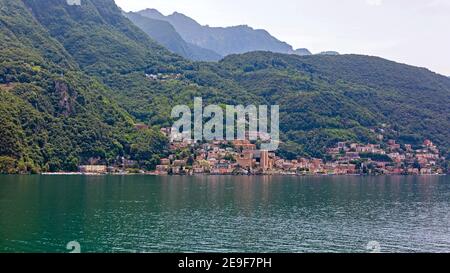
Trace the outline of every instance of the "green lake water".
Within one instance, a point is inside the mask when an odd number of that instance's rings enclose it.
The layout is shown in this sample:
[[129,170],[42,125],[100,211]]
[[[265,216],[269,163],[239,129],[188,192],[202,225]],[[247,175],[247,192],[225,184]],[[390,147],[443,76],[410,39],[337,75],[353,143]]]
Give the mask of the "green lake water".
[[213,176],[191,177],[114,176],[0,176],[0,252],[69,252],[66,248],[67,242],[76,241],[80,244],[82,252],[314,252],[368,252],[367,246],[372,240],[379,243],[381,252],[450,252],[450,180],[449,176],[417,177],[217,177]]

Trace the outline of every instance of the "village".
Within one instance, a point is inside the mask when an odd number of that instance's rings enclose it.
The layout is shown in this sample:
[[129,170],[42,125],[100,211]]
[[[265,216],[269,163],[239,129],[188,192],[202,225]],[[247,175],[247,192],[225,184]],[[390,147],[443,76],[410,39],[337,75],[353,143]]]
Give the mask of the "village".
[[[195,143],[189,139],[181,141],[171,141],[169,149],[169,155],[161,159],[155,170],[150,172],[141,170],[136,171],[137,162],[123,158],[120,166],[88,165],[80,166],[80,172],[87,174],[104,174],[108,173],[123,174],[130,173],[130,169],[134,169],[133,173],[156,175],[288,175],[440,175],[446,173],[445,158],[440,156],[440,150],[429,140],[425,140],[421,146],[415,148],[411,145],[400,145],[394,140],[389,140],[385,143],[379,144],[364,144],[349,142],[340,142],[334,147],[328,148],[325,159],[300,157],[292,160],[282,158],[274,152],[258,149],[258,142],[246,140],[248,139],[231,141],[219,140],[209,142]],[[164,128],[160,131],[168,137],[170,133],[170,128]]]

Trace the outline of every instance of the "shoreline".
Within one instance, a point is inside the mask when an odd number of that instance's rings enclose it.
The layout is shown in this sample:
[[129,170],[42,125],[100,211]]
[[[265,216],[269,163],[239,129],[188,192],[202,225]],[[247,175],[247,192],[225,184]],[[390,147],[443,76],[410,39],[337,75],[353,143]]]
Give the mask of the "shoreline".
[[[424,174],[414,175],[406,174],[408,175],[398,174],[369,175],[359,174],[268,174],[246,175],[237,175],[227,174],[223,175],[211,174],[203,173],[205,174],[181,175],[155,174],[156,173],[92,173],[70,172],[63,172],[51,173],[47,172],[45,173],[35,174],[33,175],[49,176],[146,176],[169,177],[190,177],[213,176],[236,177],[247,177],[278,176],[285,176],[294,177],[292,176],[301,177],[322,177],[327,176],[346,177],[353,177],[357,176],[366,177],[398,176],[424,177],[437,176],[446,176],[449,174]],[[31,175],[33,174],[17,174],[20,175]]]

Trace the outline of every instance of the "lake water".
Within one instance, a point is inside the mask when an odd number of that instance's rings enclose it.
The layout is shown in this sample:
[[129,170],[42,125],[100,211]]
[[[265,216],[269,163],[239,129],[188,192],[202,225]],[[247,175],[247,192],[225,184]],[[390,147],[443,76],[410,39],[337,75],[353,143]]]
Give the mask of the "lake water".
[[101,176],[97,177],[73,176],[0,176],[0,252],[69,252],[65,247],[70,240],[79,242],[82,252],[298,252],[368,252],[367,246],[370,241],[378,241],[381,252],[450,252],[450,180],[449,176],[435,177],[212,177]]

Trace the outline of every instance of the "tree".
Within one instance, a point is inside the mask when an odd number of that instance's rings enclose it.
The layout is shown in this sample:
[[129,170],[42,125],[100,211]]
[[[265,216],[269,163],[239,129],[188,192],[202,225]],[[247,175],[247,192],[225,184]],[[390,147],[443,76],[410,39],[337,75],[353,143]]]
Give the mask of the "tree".
[[194,162],[195,162],[193,157],[191,156],[189,156],[187,160],[187,165],[189,166],[193,166]]
[[4,156],[0,156],[0,173],[3,174],[12,174],[16,173],[16,160],[10,157]]

